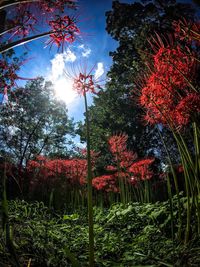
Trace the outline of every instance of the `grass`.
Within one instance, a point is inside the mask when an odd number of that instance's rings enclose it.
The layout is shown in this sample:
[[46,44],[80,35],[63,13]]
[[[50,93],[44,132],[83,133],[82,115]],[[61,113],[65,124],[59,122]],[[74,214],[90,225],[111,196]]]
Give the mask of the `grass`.
[[[95,261],[95,266],[118,266],[122,267],[129,266],[178,266],[182,267],[191,266],[200,266],[200,240],[195,236],[192,237],[190,242],[186,245],[175,238],[174,243],[171,238],[171,219],[169,202],[157,203],[151,204],[130,203],[125,205],[121,204],[114,204],[108,209],[94,208]],[[66,211],[58,212],[48,208],[41,202],[28,203],[24,201],[17,200],[9,202],[10,223],[12,231],[13,240],[18,258],[22,266],[41,267],[88,266],[88,236],[87,211],[83,210],[71,213]],[[8,252],[5,248],[5,240],[4,233],[0,231],[0,266],[4,267],[13,266]],[[182,218],[186,216],[186,209],[187,199],[181,196]],[[177,199],[175,196],[173,200],[175,207],[174,214],[174,221],[178,223],[178,208]],[[175,231],[176,233],[178,224],[175,223]]]

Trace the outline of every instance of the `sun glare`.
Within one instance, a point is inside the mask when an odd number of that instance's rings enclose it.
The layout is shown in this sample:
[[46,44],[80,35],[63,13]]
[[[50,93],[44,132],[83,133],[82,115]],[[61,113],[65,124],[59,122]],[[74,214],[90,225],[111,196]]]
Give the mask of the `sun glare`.
[[55,82],[54,83],[54,88],[57,98],[63,101],[67,104],[74,102],[78,95],[77,94],[73,89],[72,86],[72,81],[68,80],[64,78],[61,78]]

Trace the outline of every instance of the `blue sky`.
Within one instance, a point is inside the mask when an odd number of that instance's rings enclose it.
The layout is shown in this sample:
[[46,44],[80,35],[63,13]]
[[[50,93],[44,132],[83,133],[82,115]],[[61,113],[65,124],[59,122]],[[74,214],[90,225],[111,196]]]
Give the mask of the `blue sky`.
[[[49,80],[53,80],[57,91],[62,91],[60,98],[64,99],[67,96],[67,106],[69,116],[74,118],[75,121],[83,120],[83,114],[84,110],[83,101],[79,95],[75,97],[72,93],[66,96],[63,96],[63,92],[69,92],[69,87],[70,85],[62,75],[62,69],[70,70],[72,65],[74,66],[79,65],[84,63],[87,64],[89,69],[96,64],[95,71],[102,75],[100,79],[105,79],[106,73],[112,63],[112,59],[109,56],[109,51],[114,51],[118,44],[107,33],[105,29],[106,25],[106,21],[105,12],[112,9],[112,0],[79,0],[79,10],[74,14],[78,13],[78,25],[82,33],[80,38],[73,43],[65,47],[63,54],[60,50],[59,53],[54,45],[50,51],[49,47],[44,48],[45,39],[41,39],[41,41],[32,42],[27,45],[29,62],[24,65],[21,70],[19,76],[32,78],[39,76],[43,76]],[[20,54],[26,49],[23,45],[15,50],[15,51]],[[92,104],[92,96],[89,96],[89,104]],[[128,0],[120,2],[133,2]]]

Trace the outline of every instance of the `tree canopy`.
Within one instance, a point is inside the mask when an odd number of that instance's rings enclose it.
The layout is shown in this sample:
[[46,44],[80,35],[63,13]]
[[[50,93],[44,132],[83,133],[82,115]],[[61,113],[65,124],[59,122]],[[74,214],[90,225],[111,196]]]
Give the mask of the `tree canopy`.
[[73,121],[68,118],[67,111],[65,104],[56,99],[52,84],[49,82],[45,82],[43,78],[37,78],[37,79],[29,82],[23,87],[17,88],[11,93],[9,93],[9,102],[1,107],[1,128],[0,126],[1,136],[0,140],[1,144],[1,153],[6,154],[8,153],[19,165],[26,165],[28,160],[41,153],[47,156],[60,155],[67,155],[68,151],[67,145],[70,141],[69,135],[73,134]]
[[[108,80],[105,86],[105,90],[102,90],[94,99],[94,104],[89,109],[91,121],[91,136],[92,148],[105,154],[107,147],[107,140],[110,135],[120,131],[128,134],[128,145],[132,150],[137,151],[140,156],[147,156],[153,154],[161,156],[163,146],[156,129],[146,125],[143,120],[143,111],[138,102],[138,90],[140,90],[140,83],[144,76],[145,70],[147,70],[146,62],[152,53],[152,49],[150,44],[153,40],[153,35],[171,34],[172,30],[172,22],[183,17],[190,19],[194,17],[194,9],[192,5],[187,3],[179,3],[175,1],[170,0],[166,1],[142,1],[142,3],[137,2],[132,4],[122,3],[118,1],[113,1],[112,10],[106,12],[106,30],[119,44],[116,50],[110,53],[113,63],[108,74]],[[84,141],[85,138],[84,133],[84,125],[80,123],[79,133]],[[171,147],[172,151],[175,149],[173,139],[171,137],[167,139]],[[169,137],[167,129],[162,132]],[[101,157],[106,160],[105,156]]]

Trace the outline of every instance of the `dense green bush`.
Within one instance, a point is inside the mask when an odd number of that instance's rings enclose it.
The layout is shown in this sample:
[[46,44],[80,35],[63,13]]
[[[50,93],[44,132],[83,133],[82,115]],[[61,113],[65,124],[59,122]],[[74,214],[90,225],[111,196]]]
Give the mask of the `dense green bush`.
[[[160,203],[158,202],[154,204],[148,204],[130,203],[126,205],[119,204],[115,204],[108,209],[94,208],[95,251],[96,266],[118,266],[122,267],[143,266],[200,266],[200,242],[197,237],[193,237],[186,247],[180,242],[171,239],[171,224],[169,202]],[[78,211],[72,214],[62,213],[53,211],[44,206],[42,202],[29,203],[17,200],[9,202],[10,223],[16,251],[22,266],[27,266],[31,258],[31,267],[57,267],[72,266],[72,261],[74,266],[78,266],[75,257],[80,262],[80,266],[88,266],[88,236],[87,215],[86,211]],[[13,266],[8,252],[5,248],[5,236],[1,231],[0,240],[0,266]],[[181,198],[182,208],[182,215],[184,218],[186,212],[184,207],[186,202],[186,198]],[[175,209],[174,213],[175,229],[178,215]],[[174,197],[174,204],[177,205],[177,201]]]

